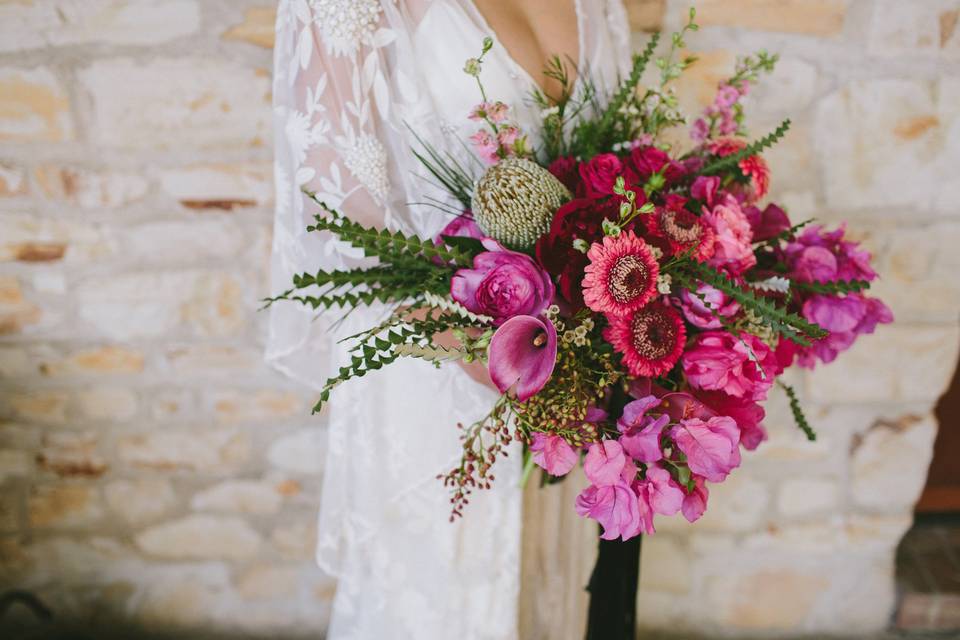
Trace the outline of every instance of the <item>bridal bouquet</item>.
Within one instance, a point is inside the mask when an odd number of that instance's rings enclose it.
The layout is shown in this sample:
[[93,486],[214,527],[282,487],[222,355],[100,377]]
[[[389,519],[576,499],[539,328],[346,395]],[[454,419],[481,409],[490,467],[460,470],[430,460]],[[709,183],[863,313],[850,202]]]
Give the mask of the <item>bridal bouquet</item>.
[[689,127],[690,143],[680,144],[675,131],[686,124],[670,84],[694,59],[676,59],[686,33],[697,28],[692,19],[671,41],[668,54],[656,60],[659,80],[646,87],[639,81],[658,41],[655,36],[613,94],[601,98],[588,80],[575,92],[565,64],[555,58],[544,72],[564,88],[556,99],[534,91],[542,122],[536,137],[511,120],[511,106],[487,98],[480,76],[490,39],[463,70],[476,78],[482,100],[467,116],[479,126],[471,139],[478,162],[469,167],[423,143],[413,151],[457,203],[448,225],[433,239],[365,227],[323,204],[310,231],[329,232],[374,259],[368,268],[298,274],[291,289],[274,299],[296,300],[317,309],[385,305],[385,321],[352,338],[351,357],[323,387],[317,410],[338,385],[381,368],[402,357],[484,364],[501,395],[485,418],[461,428],[462,462],[440,478],[452,491],[452,517],[461,516],[473,490],[490,487],[495,463],[517,439],[524,444],[528,471],[535,464],[555,478],[581,467],[591,484],[576,498],[576,512],[600,522],[606,540],[654,533],[654,515],[679,513],[694,522],[707,508],[710,483],[721,483],[741,463],[741,448],[752,451],[765,439],[763,403],[776,385],[787,395],[798,426],[814,438],[792,388],[777,380],[787,367],[829,363],[860,336],[893,319],[885,304],[864,294],[876,276],[867,253],[840,230],[791,220],[783,208],[765,201],[771,173],[761,153],[788,130],[789,120],[764,138],[748,143],[743,125],[742,97],[777,60],[764,52],[739,60],[734,75],[719,84],[714,102]]

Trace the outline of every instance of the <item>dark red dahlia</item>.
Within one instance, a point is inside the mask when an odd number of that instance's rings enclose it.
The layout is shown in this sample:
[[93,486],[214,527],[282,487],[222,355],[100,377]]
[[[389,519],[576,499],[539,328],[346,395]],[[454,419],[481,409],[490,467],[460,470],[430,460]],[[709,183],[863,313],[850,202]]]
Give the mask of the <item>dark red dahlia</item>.
[[587,198],[576,198],[561,206],[555,214],[549,231],[539,239],[536,245],[536,256],[541,265],[552,275],[556,277],[560,295],[571,305],[573,312],[583,308],[584,303],[581,285],[586,267],[589,263],[587,255],[572,246],[575,239],[584,240],[587,246],[603,238],[602,222],[605,218],[615,222],[619,216],[617,204],[613,200],[600,201]]

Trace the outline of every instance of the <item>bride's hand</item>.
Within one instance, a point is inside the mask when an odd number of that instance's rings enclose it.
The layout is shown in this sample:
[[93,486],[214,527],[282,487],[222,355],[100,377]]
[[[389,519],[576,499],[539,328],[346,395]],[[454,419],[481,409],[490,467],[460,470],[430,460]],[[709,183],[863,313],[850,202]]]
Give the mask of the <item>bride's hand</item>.
[[[499,393],[499,391],[492,381],[487,368],[483,363],[476,361],[470,363],[466,363],[461,360],[457,363],[473,380],[494,390]],[[447,348],[456,347],[460,346],[458,341],[449,330],[433,336],[433,342],[440,346]],[[422,319],[427,316],[427,309],[418,309],[409,315],[413,318]]]

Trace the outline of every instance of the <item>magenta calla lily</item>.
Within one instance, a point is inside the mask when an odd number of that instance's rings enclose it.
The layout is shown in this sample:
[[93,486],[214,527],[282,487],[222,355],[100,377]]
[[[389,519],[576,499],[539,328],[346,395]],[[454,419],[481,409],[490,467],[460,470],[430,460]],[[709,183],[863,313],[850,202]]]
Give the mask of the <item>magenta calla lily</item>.
[[557,332],[552,323],[533,316],[522,315],[511,318],[498,328],[491,340],[488,353],[489,358],[489,371],[491,378],[500,391],[505,392],[514,386],[518,400],[525,401],[540,391],[551,377],[556,362],[557,348]]

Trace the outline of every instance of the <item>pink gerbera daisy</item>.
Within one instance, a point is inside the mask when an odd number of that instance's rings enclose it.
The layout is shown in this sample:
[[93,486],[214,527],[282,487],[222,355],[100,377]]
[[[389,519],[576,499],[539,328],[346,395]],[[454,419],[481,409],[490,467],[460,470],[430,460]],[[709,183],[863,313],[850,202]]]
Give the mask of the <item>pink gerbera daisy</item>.
[[686,336],[686,330],[680,315],[672,308],[660,303],[653,303],[627,317],[610,317],[610,325],[604,330],[604,336],[622,356],[622,363],[634,377],[655,377],[670,371],[682,354]]
[[615,237],[605,236],[602,243],[594,242],[587,254],[590,262],[585,269],[585,276],[582,283],[585,303],[589,308],[597,312],[618,316],[626,315],[646,305],[657,292],[657,278],[659,274],[659,266],[650,248],[644,240],[638,237],[631,231],[626,231]]

